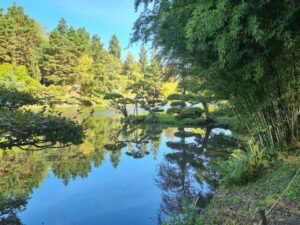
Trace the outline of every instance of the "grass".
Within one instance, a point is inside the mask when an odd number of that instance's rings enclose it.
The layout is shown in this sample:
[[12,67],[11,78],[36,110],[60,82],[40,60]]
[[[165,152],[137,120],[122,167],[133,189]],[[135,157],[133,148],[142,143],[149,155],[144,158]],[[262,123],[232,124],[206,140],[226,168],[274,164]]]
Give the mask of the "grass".
[[[220,187],[208,207],[204,211],[200,218],[202,222],[198,224],[215,225],[221,224],[223,225],[236,224],[245,225],[257,223],[259,222],[258,209],[262,208],[267,211],[285,189],[300,167],[300,156],[295,156],[293,157],[283,158],[275,163],[273,167],[263,172],[260,178],[254,182],[251,182],[244,186]],[[298,175],[274,208],[267,217],[268,221],[268,224],[276,224],[288,225],[299,224],[300,218],[300,173]]]
[[[244,185],[239,185],[228,187],[220,185],[213,198],[200,215],[195,213],[198,209],[189,208],[185,211],[183,216],[179,217],[184,219],[174,220],[164,224],[169,225],[248,225],[259,224],[260,220],[258,209],[263,209],[267,212],[275,202],[276,204],[267,216],[268,225],[298,225],[300,220],[300,173],[295,177],[300,165],[300,154],[294,156],[282,157],[274,163],[272,167],[261,172],[261,176],[254,182],[250,182]],[[286,189],[293,177],[295,178],[287,190]],[[284,193],[280,199],[281,193]]]

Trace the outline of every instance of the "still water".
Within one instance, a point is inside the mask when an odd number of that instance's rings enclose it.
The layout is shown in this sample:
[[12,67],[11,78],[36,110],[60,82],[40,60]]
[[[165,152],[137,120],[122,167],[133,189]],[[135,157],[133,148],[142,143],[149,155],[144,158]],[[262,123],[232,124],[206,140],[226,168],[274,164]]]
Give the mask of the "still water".
[[230,137],[230,131],[214,128],[185,128],[146,126],[123,126],[118,119],[111,117],[109,112],[96,111],[95,115],[85,122],[86,134],[85,142],[79,146],[72,146],[61,149],[51,149],[33,152],[21,150],[16,148],[8,151],[0,151],[0,224],[55,225],[156,225],[166,218],[178,215],[185,201],[197,199],[199,205],[203,206],[212,194],[219,177],[213,168],[226,157],[234,145]]

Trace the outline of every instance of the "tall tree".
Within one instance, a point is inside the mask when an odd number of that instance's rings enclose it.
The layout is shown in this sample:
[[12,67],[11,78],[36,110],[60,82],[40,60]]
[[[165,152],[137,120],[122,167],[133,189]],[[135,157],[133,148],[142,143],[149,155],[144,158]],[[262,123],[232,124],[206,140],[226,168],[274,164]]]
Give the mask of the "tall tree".
[[105,50],[103,44],[102,44],[99,36],[98,35],[94,35],[92,38],[90,48],[91,48],[90,53],[91,51],[91,55],[95,63],[100,63],[104,56],[105,52]]
[[40,57],[40,50],[42,45],[45,40],[43,30],[39,24],[34,20],[30,18],[25,13],[23,7],[20,7],[15,4],[7,9],[7,12],[4,16],[1,12],[0,20],[0,24],[1,28],[0,37],[4,42],[0,42],[0,62],[14,62],[20,65],[25,65],[27,68],[31,76],[37,79],[40,79],[40,74],[38,62]]
[[119,40],[116,35],[113,35],[110,41],[109,46],[109,53],[110,53],[119,59],[121,59],[121,49],[120,45]]
[[142,76],[141,71],[139,65],[135,60],[133,55],[130,51],[127,55],[126,59],[123,65],[123,73],[128,77],[130,81],[136,81],[140,79],[141,79]]
[[68,27],[66,20],[63,18],[61,18],[58,25],[56,29],[61,35],[66,35],[68,31],[69,28]]
[[45,48],[44,53],[42,69],[43,73],[43,78],[42,83],[48,85],[52,84],[59,85],[73,84],[78,77],[78,73],[76,70],[77,62],[78,58],[75,54],[73,47],[74,45],[71,44],[70,38],[74,33],[75,31],[71,29],[64,36],[56,29],[50,33],[48,46]]
[[142,45],[140,50],[139,57],[139,61],[141,68],[142,72],[145,73],[148,65],[148,60],[147,51],[145,47],[145,45]]

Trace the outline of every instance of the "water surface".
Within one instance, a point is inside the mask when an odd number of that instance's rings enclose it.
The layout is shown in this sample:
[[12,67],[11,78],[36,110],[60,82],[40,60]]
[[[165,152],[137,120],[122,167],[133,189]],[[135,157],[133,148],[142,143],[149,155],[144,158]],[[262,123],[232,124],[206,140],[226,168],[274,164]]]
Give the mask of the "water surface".
[[198,199],[198,204],[204,206],[208,198],[213,195],[213,191],[218,179],[218,174],[213,170],[214,166],[227,157],[228,153],[233,147],[229,132],[222,129],[202,128],[185,128],[146,126],[124,126],[116,119],[109,117],[109,113],[97,111],[94,116],[85,122],[86,132],[85,142],[79,146],[72,146],[61,149],[52,149],[41,151],[23,151],[17,148],[7,151],[0,151],[0,224],[53,225],[94,225],[98,224],[107,225],[157,225],[164,219],[178,214],[185,201]]

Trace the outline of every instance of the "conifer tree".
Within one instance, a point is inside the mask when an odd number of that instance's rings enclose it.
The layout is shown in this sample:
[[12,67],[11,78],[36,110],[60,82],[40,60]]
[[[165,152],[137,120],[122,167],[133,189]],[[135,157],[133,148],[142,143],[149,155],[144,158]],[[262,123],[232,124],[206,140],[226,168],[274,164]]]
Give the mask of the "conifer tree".
[[97,35],[95,35],[92,37],[90,49],[91,55],[95,63],[100,63],[104,56],[105,52],[103,44],[102,44],[99,36]]
[[49,45],[45,48],[42,68],[43,72],[43,84],[49,85],[51,84],[60,85],[73,84],[78,76],[78,73],[76,72],[77,60],[73,51],[72,45],[71,38],[74,33],[72,29],[69,29],[68,33],[62,35],[58,28],[50,33],[49,40]]
[[38,62],[40,55],[40,50],[42,45],[44,41],[41,26],[34,20],[24,13],[24,9],[15,4],[8,8],[7,12],[4,16],[1,11],[0,26],[0,40],[2,40],[0,43],[0,62],[5,62],[16,63],[20,65],[25,65],[29,72],[31,76],[37,79],[40,79],[40,74]]
[[113,55],[119,59],[121,59],[121,49],[120,45],[119,40],[116,35],[113,35],[110,41],[109,46],[109,53]]
[[139,65],[135,60],[133,55],[130,51],[127,55],[126,59],[123,66],[123,74],[127,76],[129,80],[134,81],[135,81],[139,80],[142,76]]
[[142,45],[140,50],[139,57],[139,61],[141,68],[142,72],[145,73],[148,65],[148,60],[147,51],[144,45]]
[[56,29],[57,29],[58,32],[62,35],[66,35],[68,31],[68,28],[66,20],[63,18],[61,18],[58,25]]

